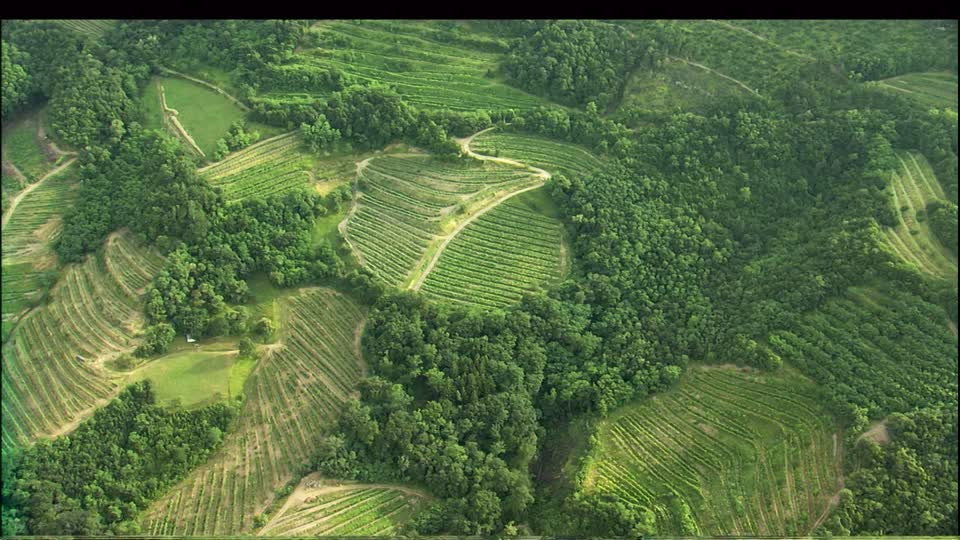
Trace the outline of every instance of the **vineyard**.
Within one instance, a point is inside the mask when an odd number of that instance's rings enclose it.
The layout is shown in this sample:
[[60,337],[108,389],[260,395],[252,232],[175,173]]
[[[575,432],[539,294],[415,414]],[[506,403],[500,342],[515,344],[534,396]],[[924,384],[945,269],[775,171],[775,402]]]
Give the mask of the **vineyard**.
[[461,233],[454,238],[440,256],[435,267],[422,284],[421,292],[428,297],[494,308],[503,307],[518,302],[525,291],[529,291],[548,281],[558,281],[561,275],[562,225],[556,218],[544,216],[525,203],[532,191],[507,200],[469,224]]
[[[136,247],[128,233],[118,233],[109,239],[103,256],[91,255],[84,263],[65,268],[59,283],[51,291],[49,304],[32,311],[18,323],[3,350],[3,406],[2,439],[4,447],[27,444],[39,437],[61,432],[82,413],[109,397],[118,387],[97,362],[101,358],[133,349],[137,343],[135,336],[141,330],[142,318],[138,297],[125,292],[142,290],[149,281],[148,269],[158,269],[163,259],[152,250]],[[112,273],[110,269],[132,263],[134,268]]]
[[317,536],[390,536],[396,534],[396,528],[409,519],[423,502],[422,495],[408,489],[376,485],[348,484],[306,490],[301,497],[298,492],[291,496],[297,504],[286,506],[262,529],[257,533],[261,536]]
[[626,504],[651,512],[658,535],[789,535],[808,534],[838,488],[840,457],[835,427],[818,403],[813,385],[798,376],[762,376],[719,368],[692,368],[676,388],[632,406],[625,407],[599,425],[599,447],[593,452],[584,483],[584,491],[613,494]]
[[272,502],[277,491],[296,478],[309,463],[320,433],[320,427],[332,423],[344,401],[353,394],[355,384],[364,373],[358,342],[364,314],[351,300],[329,289],[306,289],[285,301],[281,342],[268,347],[269,351],[258,362],[245,387],[246,398],[237,428],[227,437],[221,450],[202,467],[195,470],[166,496],[150,507],[144,518],[144,531],[150,534],[175,535],[208,535],[233,534],[253,530],[254,518]]
[[[54,167],[55,156],[47,156],[38,140],[37,130],[39,121],[36,115],[31,115],[3,130],[3,141],[2,150],[4,163],[12,164],[22,175],[26,183],[33,183]],[[7,167],[3,167],[7,175]]]
[[442,163],[421,155],[375,157],[362,163],[358,175],[359,194],[355,209],[346,222],[345,237],[357,252],[362,263],[391,286],[403,287],[410,278],[411,271],[423,266],[433,245],[458,222],[469,217],[474,210],[503,195],[529,185],[535,185],[537,180],[528,170],[491,163],[474,164],[466,166],[455,163]]
[[948,108],[958,111],[958,80],[957,75],[949,72],[924,72],[922,73],[913,73],[879,81],[875,84],[892,91],[901,92],[925,106],[940,109]]
[[[545,102],[541,99],[493,79],[491,69],[502,61],[503,54],[480,49],[502,48],[505,53],[506,46],[491,40],[480,42],[481,48],[455,43],[456,33],[441,29],[437,23],[418,21],[357,20],[325,22],[315,27],[317,47],[303,50],[297,57],[298,62],[327,68],[334,67],[356,80],[364,82],[380,82],[394,87],[410,104],[423,108],[445,108],[462,111],[474,111],[480,109],[531,109]],[[305,88],[298,92],[272,95],[296,99],[308,95],[313,90]]]
[[927,204],[936,200],[944,200],[945,196],[942,188],[926,160],[922,155],[904,152],[898,154],[900,169],[893,175],[891,191],[894,205],[897,210],[899,223],[896,227],[885,227],[883,231],[889,246],[902,258],[923,272],[938,277],[955,277],[958,270],[957,259],[938,241],[925,217]]
[[46,289],[56,276],[57,258],[50,246],[62,229],[62,212],[72,204],[76,182],[69,173],[60,173],[46,180],[24,196],[5,222],[3,229],[2,256],[2,314],[5,328],[11,328],[20,314],[40,299]]
[[904,292],[861,288],[851,290],[846,296],[829,301],[792,330],[773,333],[769,343],[783,358],[825,387],[837,389],[836,400],[864,408],[869,418],[881,418],[893,412],[904,412],[936,402],[957,404],[957,340],[947,327],[945,314],[941,308]]
[[222,188],[227,201],[236,201],[252,197],[261,198],[305,187],[312,179],[312,160],[301,151],[303,144],[296,132],[286,134],[271,138],[229,155],[226,159],[209,166],[199,169],[199,173],[213,185]]
[[65,28],[96,40],[100,38],[115,25],[115,21],[109,20],[87,20],[73,19],[71,20],[52,20]]
[[471,149],[480,154],[511,158],[532,166],[544,169],[553,173],[582,176],[601,166],[602,162],[594,154],[582,147],[577,145],[529,135],[489,131],[479,135],[471,141]]

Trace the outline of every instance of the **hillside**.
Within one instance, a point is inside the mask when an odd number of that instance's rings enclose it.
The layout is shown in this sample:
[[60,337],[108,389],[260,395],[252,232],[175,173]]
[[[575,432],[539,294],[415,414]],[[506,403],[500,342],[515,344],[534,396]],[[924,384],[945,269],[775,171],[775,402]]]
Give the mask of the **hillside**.
[[957,483],[958,142],[957,20],[552,20],[307,20],[269,19],[4,20],[2,35],[2,478],[0,534],[6,537],[204,536],[611,537],[691,536],[932,537],[960,535]]

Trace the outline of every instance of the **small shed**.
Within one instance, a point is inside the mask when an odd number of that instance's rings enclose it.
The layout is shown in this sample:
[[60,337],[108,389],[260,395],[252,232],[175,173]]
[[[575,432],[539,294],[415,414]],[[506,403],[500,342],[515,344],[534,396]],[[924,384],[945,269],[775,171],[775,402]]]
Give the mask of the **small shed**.
[[189,343],[193,343],[197,341],[188,334],[186,334],[186,342]]

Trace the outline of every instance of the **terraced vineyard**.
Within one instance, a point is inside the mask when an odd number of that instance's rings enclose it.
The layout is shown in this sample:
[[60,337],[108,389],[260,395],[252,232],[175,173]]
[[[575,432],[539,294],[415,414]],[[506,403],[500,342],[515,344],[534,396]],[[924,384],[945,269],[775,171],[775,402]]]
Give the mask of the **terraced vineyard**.
[[401,156],[388,156],[369,159],[360,165],[358,174],[359,192],[355,210],[346,221],[345,237],[357,252],[362,263],[391,286],[403,287],[411,278],[411,271],[426,265],[428,252],[458,221],[468,218],[473,211],[503,195],[539,181],[529,170],[489,162],[467,165],[434,161],[429,156],[408,154]]
[[99,39],[116,24],[114,20],[86,20],[74,19],[72,20],[55,20],[53,21],[68,29],[90,38],[95,39]]
[[[377,81],[394,87],[410,104],[423,108],[445,108],[464,111],[474,111],[478,109],[532,109],[545,101],[487,76],[492,66],[499,65],[505,55],[456,44],[456,34],[429,21],[412,21],[358,20],[323,22],[312,30],[320,35],[320,48],[305,50],[296,57],[299,62],[338,69],[349,76],[362,81]],[[305,94],[283,94],[284,98],[301,99]],[[303,91],[309,95],[310,88]]]
[[893,175],[891,195],[898,212],[899,226],[883,229],[888,244],[901,258],[914,265],[922,272],[939,277],[955,277],[958,271],[957,258],[941,244],[933,233],[928,222],[920,217],[925,214],[928,202],[946,199],[942,188],[925,158],[918,154],[905,152],[897,154],[901,168]]
[[252,531],[254,518],[272,501],[277,491],[294,478],[300,469],[309,462],[320,435],[318,428],[333,422],[343,402],[354,392],[354,385],[365,372],[358,346],[364,315],[360,308],[347,297],[328,289],[303,289],[287,300],[281,342],[259,361],[246,385],[246,400],[236,430],[229,435],[220,451],[203,466],[193,472],[166,496],[152,505],[145,515],[143,530],[149,534],[178,535],[209,535],[234,534]]
[[4,323],[11,325],[16,319],[44,290],[43,282],[55,276],[57,264],[56,256],[50,247],[62,229],[62,212],[71,205],[74,198],[76,182],[68,171],[48,179],[24,196],[3,226],[2,259],[3,263],[2,294],[2,311]]
[[595,452],[584,483],[586,491],[615,494],[627,504],[652,511],[658,535],[786,535],[807,534],[838,488],[839,450],[835,437],[836,427],[818,404],[812,383],[796,376],[762,376],[718,368],[694,368],[682,379],[678,387],[620,411],[602,423],[599,430],[600,446]]
[[341,536],[385,536],[394,535],[397,527],[409,519],[422,505],[423,497],[407,489],[382,486],[367,486],[362,484],[322,488],[310,491],[299,503],[283,509],[257,535],[282,536],[330,535]]
[[[850,289],[846,296],[829,301],[793,329],[774,333],[769,341],[776,352],[807,375],[834,389],[844,384],[851,389],[848,401],[866,409],[869,418],[881,418],[893,412],[905,412],[929,403],[957,403],[957,363],[944,359],[957,358],[957,339],[948,328],[943,310],[912,295],[897,291],[883,291],[871,288]],[[905,321],[903,312],[921,314]],[[901,388],[915,389],[907,399]]]
[[558,219],[542,215],[526,203],[526,196],[535,192],[528,192],[506,201],[469,224],[462,232],[453,239],[441,255],[434,269],[426,278],[420,290],[428,297],[492,308],[503,307],[518,302],[524,292],[534,289],[545,282],[561,279],[562,225]]
[[544,169],[553,173],[559,173],[567,175],[583,175],[603,165],[600,159],[582,146],[529,135],[488,131],[479,135],[470,142],[471,150],[480,154],[510,158],[532,166]]
[[877,82],[878,86],[902,93],[926,106],[943,109],[948,108],[958,111],[958,80],[957,75],[949,72],[925,72],[909,74],[882,80]]
[[261,142],[229,155],[226,159],[198,170],[203,177],[209,180],[212,185],[223,188],[227,201],[236,201],[252,197],[260,198],[279,194],[304,187],[312,180],[311,169],[313,165],[311,158],[301,152],[303,144],[296,132],[290,132]]
[[137,345],[136,335],[143,323],[138,296],[127,293],[142,290],[151,279],[150,270],[159,268],[163,259],[152,250],[136,246],[128,233],[117,233],[109,238],[103,257],[91,256],[82,264],[70,266],[62,274],[61,280],[52,291],[49,304],[32,311],[18,323],[3,349],[2,442],[4,447],[27,444],[40,436],[47,436],[62,431],[82,413],[112,395],[117,389],[117,383],[95,360],[131,349]]

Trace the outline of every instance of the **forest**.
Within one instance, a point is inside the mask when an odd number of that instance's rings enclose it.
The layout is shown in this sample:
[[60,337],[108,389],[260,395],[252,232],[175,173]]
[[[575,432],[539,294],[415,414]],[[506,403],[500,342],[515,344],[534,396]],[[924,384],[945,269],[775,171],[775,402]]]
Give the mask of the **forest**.
[[[957,21],[883,21],[874,35],[852,21],[742,21],[742,28],[707,21],[356,21],[340,26],[298,20],[116,21],[92,37],[55,21],[3,21],[3,131],[42,108],[58,144],[75,150],[75,198],[65,205],[49,247],[59,271],[98,256],[116,231],[125,229],[164,256],[159,269],[138,293],[143,322],[127,351],[145,365],[164,362],[186,336],[238,348],[238,358],[256,365],[241,395],[191,408],[161,405],[149,380],[120,388],[68,434],[8,445],[4,420],[2,533],[6,535],[142,534],[147,510],[226,451],[252,404],[294,394],[294,383],[252,395],[257,378],[302,336],[276,298],[296,298],[308,287],[329,287],[362,307],[362,332],[353,337],[363,367],[345,395],[310,397],[334,402],[330,421],[298,424],[297,440],[310,441],[308,458],[272,480],[277,489],[225,534],[254,533],[269,522],[303,476],[422,490],[427,504],[401,523],[358,529],[405,535],[545,535],[576,536],[703,535],[707,503],[668,494],[648,497],[643,471],[620,483],[596,477],[608,418],[685,386],[701,366],[740,370],[755,378],[797,376],[811,383],[802,398],[822,405],[822,423],[832,429],[840,483],[823,489],[825,503],[761,531],[742,508],[720,534],[958,535],[957,436]],[[386,283],[355,251],[350,236],[373,234],[351,222],[359,204],[397,204],[389,228],[408,234],[435,201],[446,188],[437,172],[481,167],[499,159],[501,165],[545,172],[543,191],[563,229],[562,251],[571,269],[562,279],[525,292],[517,304],[493,309],[443,300]],[[214,157],[192,154],[175,130],[151,128],[143,97],[158,76],[174,68],[208,80],[242,104],[245,116],[221,134]],[[286,192],[232,200],[201,172],[294,131],[307,180]],[[728,90],[688,106],[681,80],[663,90],[676,101],[669,111],[649,109],[630,97],[638,79],[657,81],[679,66]],[[469,140],[487,129],[522,140],[551,140],[594,156],[587,167],[554,162],[541,142],[539,165],[506,146],[490,157]],[[949,72],[953,78],[952,106],[932,107],[875,83],[913,72]],[[15,329],[35,316],[27,310],[8,326],[4,307],[4,415],[20,425],[20,389],[26,369],[10,360],[24,346]],[[337,325],[340,314],[322,312],[306,348],[318,357],[350,340]],[[407,186],[396,162],[374,184],[369,159],[411,154],[428,158],[414,171],[421,193]],[[485,212],[465,203],[438,211],[439,238],[452,237]],[[334,187],[322,190],[324,167],[348,163]],[[12,187],[4,145],[4,241]],[[732,53],[767,35],[754,63]],[[493,205],[517,194],[492,183]],[[264,167],[264,183],[279,182],[278,167]],[[471,67],[476,60],[480,74],[430,71]],[[337,372],[308,375],[346,385]],[[431,85],[450,95],[433,106]],[[52,394],[39,403],[87,398]],[[485,234],[511,234],[494,221]],[[479,97],[462,88],[489,83]],[[182,124],[193,130],[186,109],[179,105]],[[523,95],[514,108],[496,104]]]

